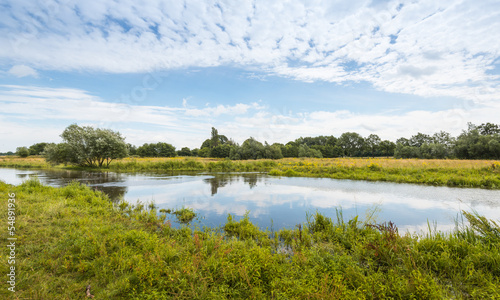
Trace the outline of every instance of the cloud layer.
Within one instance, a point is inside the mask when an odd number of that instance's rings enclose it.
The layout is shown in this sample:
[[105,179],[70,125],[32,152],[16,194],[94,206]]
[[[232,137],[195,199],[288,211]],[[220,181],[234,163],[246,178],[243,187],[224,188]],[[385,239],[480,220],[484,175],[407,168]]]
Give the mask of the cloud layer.
[[[260,0],[254,1],[125,1],[119,4],[112,0],[94,1],[17,0],[4,3],[0,13],[0,62],[16,76],[36,75],[36,70],[28,72],[28,68],[65,71],[82,70],[128,73],[184,68],[228,65],[304,81],[324,81],[342,83],[366,81],[382,91],[426,96],[451,96],[483,103],[500,99],[499,92],[498,60],[500,53],[500,4],[496,1],[446,1],[423,0],[411,1],[302,1],[272,2]],[[24,71],[13,68],[12,63],[23,65]]]
[[354,131],[366,136],[372,133],[393,141],[402,136],[408,137],[419,132],[431,134],[442,129],[456,135],[466,128],[468,120],[480,125],[485,120],[494,120],[498,118],[499,104],[466,106],[438,111],[412,111],[401,114],[396,113],[374,114],[361,114],[349,111],[315,111],[308,113],[278,111],[266,105],[257,102],[197,107],[191,106],[186,99],[181,106],[143,106],[135,104],[109,103],[83,90],[76,89],[27,86],[3,85],[0,89],[0,152],[11,151],[20,146],[28,146],[36,142],[60,142],[59,136],[66,127],[73,123],[103,127],[119,131],[127,138],[127,142],[137,145],[154,142],[163,141],[170,143],[178,148],[186,146],[192,148],[199,147],[204,140],[209,137],[212,126],[216,127],[220,133],[240,143],[251,136],[261,141],[285,143],[301,136],[333,135],[338,136],[344,132]]

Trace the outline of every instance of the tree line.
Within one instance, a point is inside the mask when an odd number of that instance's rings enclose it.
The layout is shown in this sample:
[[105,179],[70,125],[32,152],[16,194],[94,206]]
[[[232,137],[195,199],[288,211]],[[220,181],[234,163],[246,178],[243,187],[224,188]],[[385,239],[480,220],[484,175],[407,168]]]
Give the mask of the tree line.
[[374,134],[364,137],[355,132],[347,132],[337,137],[333,136],[301,137],[285,144],[279,143],[270,144],[266,142],[262,143],[251,137],[246,140],[240,145],[224,135],[220,134],[216,128],[212,127],[211,136],[202,143],[199,148],[192,149],[185,147],[178,150],[172,145],[166,142],[146,143],[138,147],[125,143],[125,139],[120,133],[107,129],[94,128],[87,126],[81,127],[75,124],[68,126],[61,135],[64,143],[37,143],[29,147],[20,147],[16,149],[16,154],[22,157],[26,157],[30,155],[42,155],[51,163],[66,163],[84,166],[93,166],[97,167],[108,166],[112,160],[129,156],[144,157],[163,157],[190,156],[220,158],[228,158],[234,160],[261,159],[278,159],[286,157],[309,157],[324,158],[347,157],[380,157],[442,159],[447,158],[472,159],[500,159],[500,126],[492,123],[484,123],[480,125],[469,123],[468,128],[455,138],[443,130],[432,135],[417,133],[409,138],[401,137],[395,142],[384,140]]

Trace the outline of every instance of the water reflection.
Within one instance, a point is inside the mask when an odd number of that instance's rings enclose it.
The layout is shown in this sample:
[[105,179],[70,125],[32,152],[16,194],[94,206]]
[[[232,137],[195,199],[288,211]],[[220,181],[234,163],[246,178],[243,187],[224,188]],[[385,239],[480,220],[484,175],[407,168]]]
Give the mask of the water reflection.
[[340,206],[346,219],[359,215],[361,219],[375,211],[379,222],[392,221],[397,224],[401,232],[427,230],[429,221],[432,226],[435,221],[437,230],[448,230],[454,226],[454,220],[462,209],[470,211],[475,210],[491,219],[497,219],[500,214],[500,190],[464,189],[378,182],[308,178],[278,178],[256,173],[230,174],[226,173],[206,174],[183,174],[179,173],[163,174],[128,174],[64,171],[30,171],[10,169],[0,169],[0,180],[16,184],[36,175],[43,183],[54,186],[60,186],[76,180],[107,193],[114,202],[123,199],[130,202],[154,202],[161,208],[179,208],[183,206],[193,208],[199,215],[204,216],[203,225],[218,226],[225,222],[228,212],[237,216],[242,216],[249,210],[251,219],[261,227],[269,227],[274,223],[274,229],[293,226],[306,221],[306,212],[318,211],[333,218]]
[[[229,184],[236,182],[242,179],[244,183],[248,184],[250,189],[254,188],[258,182],[262,180],[262,174],[257,173],[253,173],[239,174],[236,177],[235,174],[227,173],[220,173],[218,174],[213,174],[213,177],[203,179],[204,182],[210,184],[211,188],[211,195],[213,196],[218,193],[219,188],[225,187],[228,183]],[[261,180],[258,179],[261,178]]]

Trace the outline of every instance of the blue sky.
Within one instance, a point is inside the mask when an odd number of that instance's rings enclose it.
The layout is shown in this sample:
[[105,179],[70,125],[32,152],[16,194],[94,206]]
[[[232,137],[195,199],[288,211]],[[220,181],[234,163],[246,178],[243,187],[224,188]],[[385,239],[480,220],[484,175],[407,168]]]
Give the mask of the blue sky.
[[121,132],[134,145],[163,141],[178,147],[198,147],[210,134],[211,127],[240,143],[252,136],[263,142],[286,142],[302,136],[336,135],[352,130],[363,135],[377,134],[383,139],[394,140],[421,132],[431,134],[442,129],[458,136],[468,123],[500,122],[500,2],[494,1],[429,1],[425,0],[403,1],[198,1],[99,1],[49,0],[13,1],[3,0],[0,4],[0,152],[14,151],[16,147],[41,142],[59,142],[61,132],[72,123],[110,128]]

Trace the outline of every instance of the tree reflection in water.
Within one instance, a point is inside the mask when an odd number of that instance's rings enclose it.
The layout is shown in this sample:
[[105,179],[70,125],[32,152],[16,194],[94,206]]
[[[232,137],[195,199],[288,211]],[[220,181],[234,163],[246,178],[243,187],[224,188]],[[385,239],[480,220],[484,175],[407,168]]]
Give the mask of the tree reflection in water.
[[234,182],[239,182],[242,177],[243,181],[249,185],[251,189],[257,186],[257,183],[263,179],[258,177],[262,175],[258,173],[249,173],[247,174],[240,174],[236,175],[232,174],[217,174],[210,178],[207,178],[203,180],[205,183],[210,184],[211,188],[211,195],[213,196],[218,193],[218,189],[223,187]]

